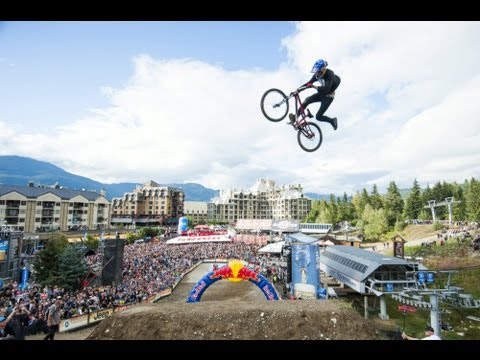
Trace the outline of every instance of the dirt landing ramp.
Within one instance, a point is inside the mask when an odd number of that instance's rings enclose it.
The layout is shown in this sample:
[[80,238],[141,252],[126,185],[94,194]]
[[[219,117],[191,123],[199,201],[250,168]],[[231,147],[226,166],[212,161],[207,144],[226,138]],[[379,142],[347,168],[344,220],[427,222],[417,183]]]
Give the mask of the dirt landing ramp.
[[283,301],[209,301],[190,304],[185,303],[165,302],[154,304],[139,305],[125,311],[113,314],[99,324],[87,338],[89,340],[123,339],[138,340],[217,340],[225,339],[246,340],[318,340],[322,339],[343,340],[349,339],[356,340],[378,339],[372,323],[364,319],[347,304],[337,300],[322,301],[318,300]]

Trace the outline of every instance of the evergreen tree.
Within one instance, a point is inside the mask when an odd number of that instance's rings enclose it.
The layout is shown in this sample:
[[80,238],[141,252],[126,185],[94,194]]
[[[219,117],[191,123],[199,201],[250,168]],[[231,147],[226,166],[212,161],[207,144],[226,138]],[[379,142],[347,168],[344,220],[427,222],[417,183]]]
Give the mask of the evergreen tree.
[[367,190],[363,188],[361,193],[357,192],[352,200],[353,203],[355,207],[356,211],[358,217],[361,218],[362,215],[366,205],[371,203],[370,202],[369,196]]
[[35,280],[43,286],[46,285],[57,285],[62,277],[59,267],[59,258],[60,256],[68,245],[68,239],[63,235],[54,234],[47,242],[45,249],[41,250],[33,262],[34,274]]
[[417,180],[415,178],[413,186],[408,195],[405,204],[404,215],[406,219],[419,219],[419,216],[423,209],[423,203],[421,193],[421,189],[419,185]]
[[[432,190],[428,184],[425,189],[422,193],[422,207],[428,205],[430,200],[434,200]],[[422,212],[425,217],[424,218],[420,217],[421,219],[426,220],[428,219],[433,221],[431,211],[432,210],[423,208]]]
[[313,200],[312,202],[311,209],[308,215],[307,214],[306,222],[309,223],[314,223],[316,218],[318,217],[320,209],[320,200]]
[[454,199],[460,202],[455,204],[454,203],[452,211],[454,220],[463,221],[467,220],[467,207],[466,202],[465,193],[464,189],[466,189],[468,185],[468,182],[465,182],[463,186],[456,184],[457,186],[454,193]]
[[333,219],[334,217],[332,213],[331,208],[327,203],[325,200],[321,200],[319,206],[319,211],[317,216],[314,222],[317,223],[329,223],[334,224]]
[[384,204],[385,214],[386,212],[387,223],[389,227],[393,227],[397,221],[401,218],[403,212],[404,206],[404,202],[398,189],[394,181],[391,181],[388,186],[387,193],[385,196]]
[[328,205],[330,210],[331,218],[331,223],[334,224],[337,222],[338,222],[338,208],[334,194],[330,194],[330,201]]
[[353,204],[348,198],[346,192],[344,192],[342,200],[338,199],[338,220],[341,221],[346,221],[350,222],[354,219],[355,213],[355,208]]
[[466,197],[466,204],[468,220],[471,221],[476,221],[476,222],[480,221],[480,182],[476,180],[473,176],[468,185],[465,197]]
[[370,197],[370,203],[373,209],[378,209],[383,208],[383,203],[382,198],[378,191],[377,185],[375,183],[372,188],[372,191]]
[[67,290],[76,290],[80,288],[81,283],[85,276],[87,270],[87,266],[84,257],[83,251],[79,247],[73,246],[67,246],[64,251],[60,254],[59,259],[59,270],[61,275],[62,275],[58,285],[65,288]]

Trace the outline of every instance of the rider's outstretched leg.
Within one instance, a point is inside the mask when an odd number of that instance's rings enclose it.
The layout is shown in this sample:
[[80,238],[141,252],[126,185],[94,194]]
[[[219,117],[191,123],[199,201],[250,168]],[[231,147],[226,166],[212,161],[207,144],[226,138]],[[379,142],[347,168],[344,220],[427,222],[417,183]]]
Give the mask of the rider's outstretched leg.
[[325,96],[321,98],[321,105],[319,110],[316,115],[317,120],[330,123],[334,129],[335,131],[337,128],[337,118],[331,118],[327,116],[324,115],[324,114],[333,101],[334,97]]
[[[315,94],[310,96],[306,98],[302,104],[302,108],[305,109],[306,109],[306,107],[312,103],[321,101],[322,97],[321,94],[317,93]],[[300,107],[297,111],[297,118],[299,115]]]

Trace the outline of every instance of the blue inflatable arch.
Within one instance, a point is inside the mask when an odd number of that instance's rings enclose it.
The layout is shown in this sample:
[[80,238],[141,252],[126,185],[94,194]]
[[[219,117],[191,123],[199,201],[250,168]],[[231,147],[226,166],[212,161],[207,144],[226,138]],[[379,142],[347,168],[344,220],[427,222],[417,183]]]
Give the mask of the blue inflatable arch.
[[259,287],[268,300],[279,300],[277,293],[271,283],[263,276],[254,272],[254,271],[245,266],[242,267],[235,273],[234,267],[229,264],[211,272],[198,281],[191,291],[187,299],[187,303],[199,302],[203,294],[207,288],[218,280],[227,279],[233,282],[237,282],[247,280]]

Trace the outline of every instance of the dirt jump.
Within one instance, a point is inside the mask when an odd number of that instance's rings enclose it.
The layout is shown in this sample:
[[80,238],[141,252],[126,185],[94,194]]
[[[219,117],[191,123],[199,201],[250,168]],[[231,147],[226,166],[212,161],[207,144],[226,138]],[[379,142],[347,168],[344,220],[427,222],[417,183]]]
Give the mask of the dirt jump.
[[212,269],[212,264],[203,263],[183,278],[171,295],[155,303],[140,304],[124,311],[113,314],[101,322],[85,339],[92,340],[232,340],[348,340],[370,340],[379,339],[372,322],[364,319],[346,302],[339,300],[287,300],[269,301],[258,287],[247,281],[233,283],[227,280],[219,280],[207,289],[198,303],[187,303],[186,299],[197,282]]

